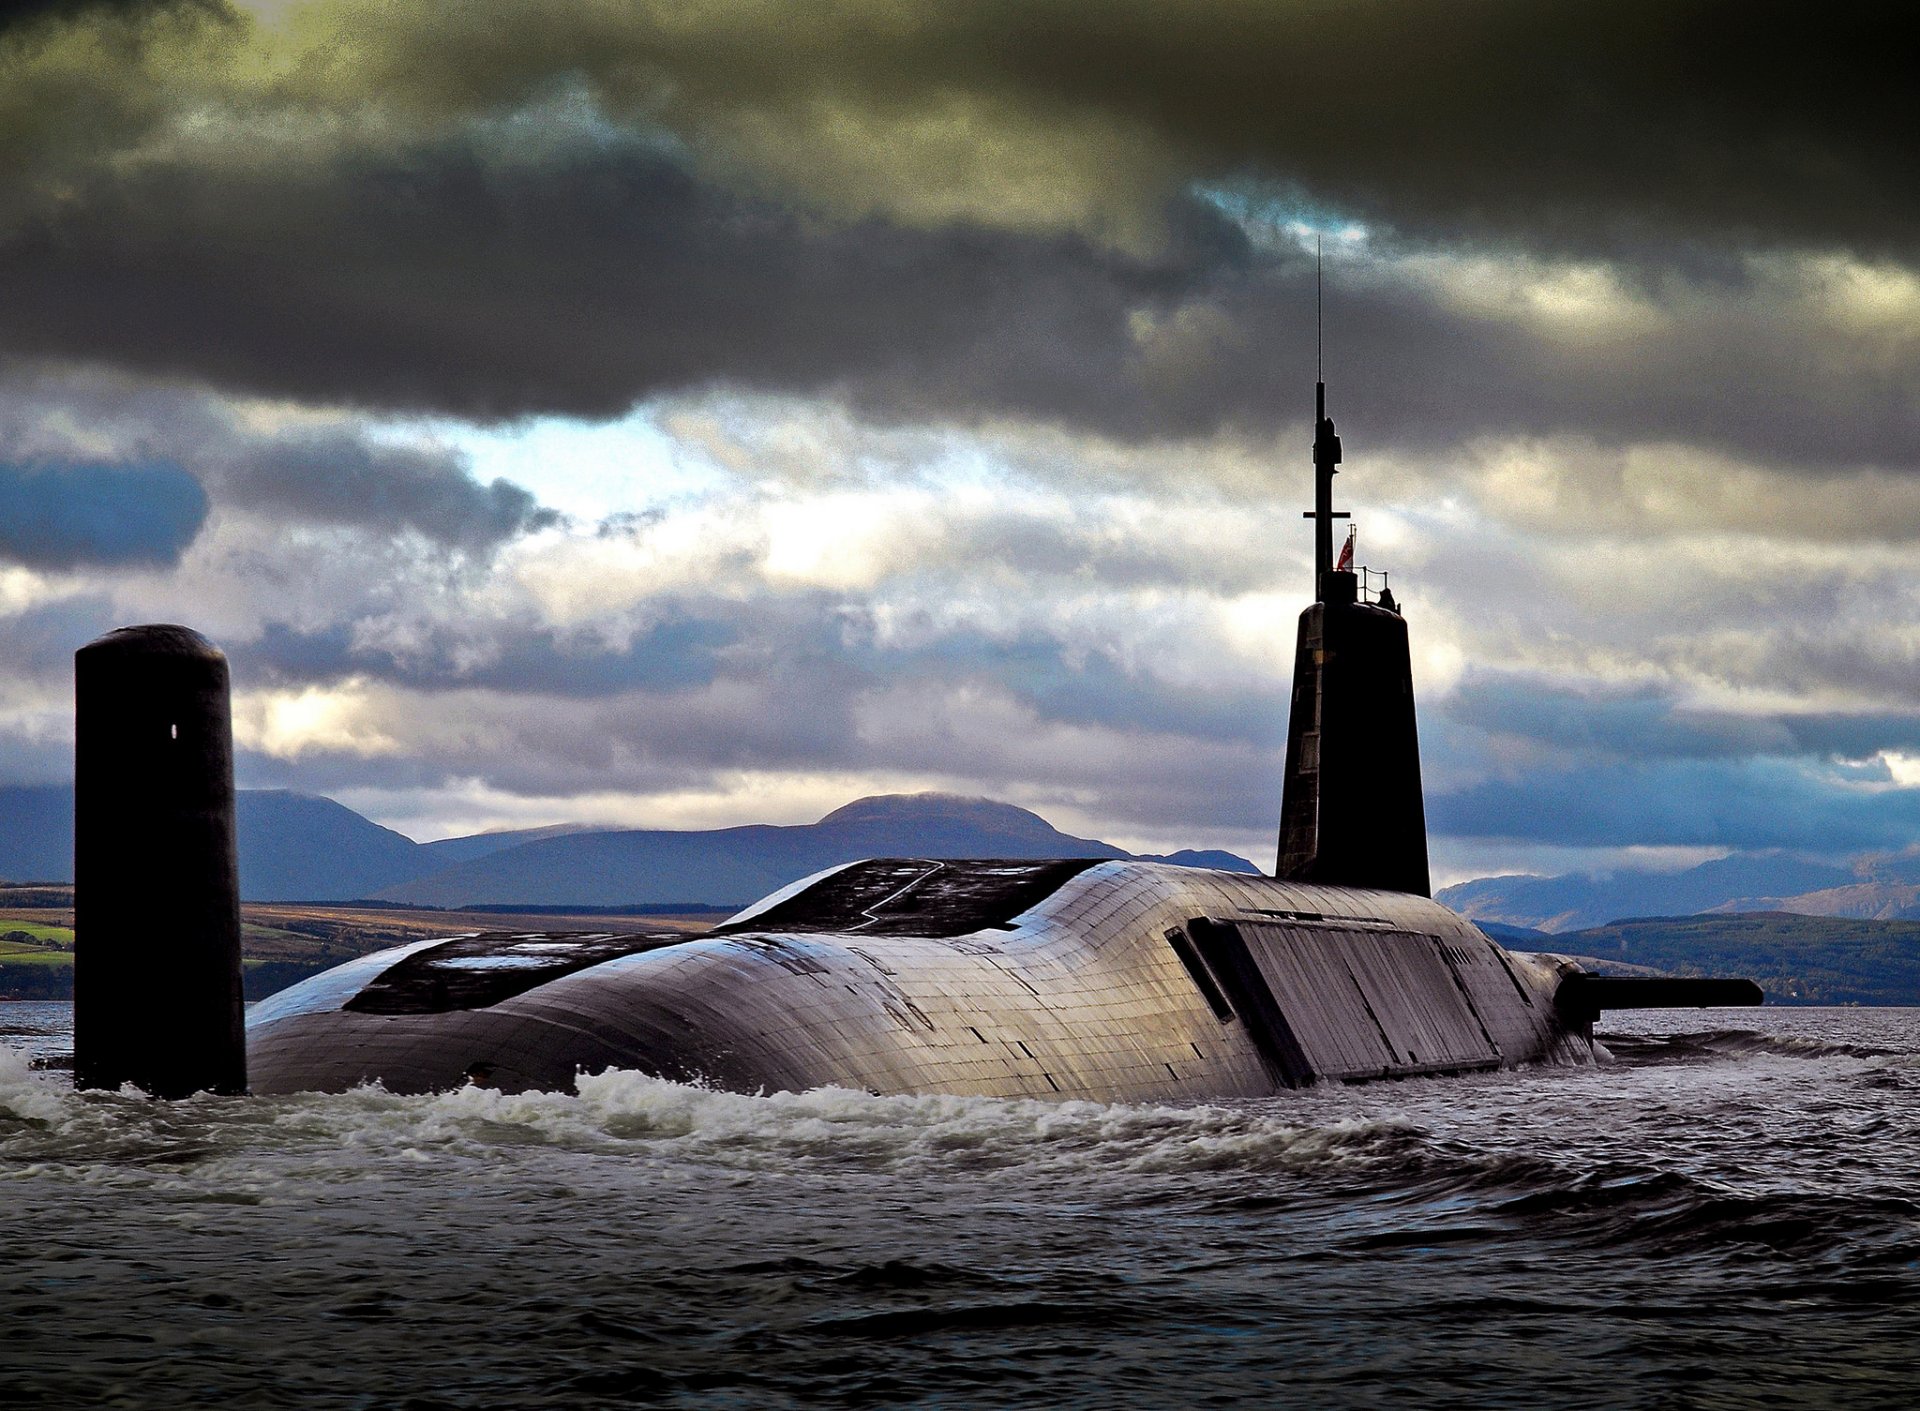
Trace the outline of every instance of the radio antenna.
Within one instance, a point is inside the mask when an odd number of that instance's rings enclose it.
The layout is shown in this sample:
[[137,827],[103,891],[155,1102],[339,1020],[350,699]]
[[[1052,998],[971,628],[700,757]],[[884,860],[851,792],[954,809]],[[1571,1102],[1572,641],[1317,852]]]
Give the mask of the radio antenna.
[[1332,520],[1350,518],[1349,512],[1333,510],[1332,479],[1341,460],[1341,445],[1333,423],[1326,413],[1321,347],[1322,318],[1321,235],[1316,230],[1316,389],[1313,458],[1315,469],[1315,509],[1302,517],[1315,520],[1315,573],[1316,599],[1327,601],[1328,574],[1335,570],[1332,536]]

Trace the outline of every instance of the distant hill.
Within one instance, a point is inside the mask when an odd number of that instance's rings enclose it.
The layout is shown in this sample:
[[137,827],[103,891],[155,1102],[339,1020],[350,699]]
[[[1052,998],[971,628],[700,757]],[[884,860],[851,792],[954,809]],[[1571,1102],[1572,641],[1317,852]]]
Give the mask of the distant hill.
[[72,882],[73,791],[71,786],[13,786],[0,789],[0,880],[15,882]]
[[431,858],[436,869],[472,860],[528,842],[591,831],[607,831],[595,825],[564,823],[527,829],[490,831],[478,834],[453,837],[417,845]]
[[1476,925],[1482,932],[1504,946],[1520,949],[1537,949],[1542,948],[1529,943],[1548,940],[1549,933],[1532,928],[1510,925],[1498,922],[1478,921]]
[[1885,920],[1920,918],[1920,885],[1868,879],[1793,895],[1741,898],[1707,909],[1713,911],[1778,910],[1802,915]]
[[1183,849],[1171,854],[1134,854],[1133,860],[1166,863],[1171,865],[1220,870],[1260,876],[1260,869],[1243,857],[1223,850],[1201,850]]
[[1802,894],[1860,883],[1861,875],[1852,869],[1770,851],[1729,856],[1673,873],[1623,870],[1606,876],[1504,876],[1485,878],[1441,889],[1436,897],[1471,920],[1501,923],[1555,934],[1594,926],[1623,917],[1687,915],[1721,909],[1744,911],[1802,909],[1788,901]]
[[[286,791],[240,791],[235,802],[241,891],[248,900],[345,900],[357,898],[438,867],[435,856],[408,837],[376,824],[332,799]],[[65,786],[0,787],[0,881],[71,883],[72,879],[73,788]]]
[[[384,900],[445,907],[516,904],[615,906],[637,903],[742,904],[823,868],[874,856],[1127,858],[1131,855],[1107,843],[1064,835],[1031,811],[989,800],[927,793],[863,797],[808,825],[753,825],[709,831],[601,831],[535,840],[384,889],[377,895]],[[1208,864],[1252,873],[1253,865],[1231,854],[1207,853]]]
[[1755,979],[1773,1004],[1837,1004],[1920,1005],[1920,920],[1875,921],[1765,912],[1727,915],[1637,918],[1524,943],[1509,940],[1514,949],[1557,952],[1591,959],[1591,968],[1644,967],[1669,974],[1733,976]]
[[[816,870],[865,857],[905,854],[938,857],[1128,857],[1112,845],[1062,834],[1032,812],[1005,803],[935,794],[877,796],[856,801],[807,826],[760,825],[698,832],[605,830],[576,824],[481,834],[420,844],[325,797],[282,791],[240,791],[236,802],[241,891],[248,901],[345,901],[372,897],[443,907],[466,905],[611,906],[687,903],[728,906],[744,904]],[[72,786],[0,787],[0,881],[71,883]],[[1217,850],[1150,859],[1252,872],[1250,862]]]
[[239,791],[236,801],[237,846],[242,896],[249,900],[327,901],[363,898],[400,880],[420,875],[438,865],[430,851],[404,835],[379,825],[332,799],[282,790],[256,791]]

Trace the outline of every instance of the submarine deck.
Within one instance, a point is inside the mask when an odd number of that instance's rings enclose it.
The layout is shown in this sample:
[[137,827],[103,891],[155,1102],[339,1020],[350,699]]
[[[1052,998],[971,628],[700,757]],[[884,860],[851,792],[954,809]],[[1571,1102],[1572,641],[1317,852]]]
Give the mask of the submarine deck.
[[831,870],[782,890],[707,934],[470,935],[371,955],[262,1002],[249,1019],[250,1061],[256,1092],[338,1089],[368,1080],[412,1092],[483,1080],[505,1088],[569,1088],[577,1072],[619,1067],[746,1091],[845,1086],[875,1091],[1149,1100],[1258,1096],[1320,1080],[1459,1071],[1541,1061],[1589,1062],[1591,1045],[1557,1016],[1551,997],[1567,964],[1509,955],[1448,909],[1422,897],[1134,862],[878,859]]

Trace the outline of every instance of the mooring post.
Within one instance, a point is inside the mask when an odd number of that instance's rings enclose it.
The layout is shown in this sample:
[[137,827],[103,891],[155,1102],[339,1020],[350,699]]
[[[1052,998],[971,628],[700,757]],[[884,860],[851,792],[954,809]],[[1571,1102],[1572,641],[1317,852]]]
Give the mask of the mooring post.
[[183,1097],[198,1091],[238,1094],[246,1089],[229,677],[226,657],[201,634],[173,624],[119,628],[76,652],[75,931],[75,1081],[82,1088],[116,1088],[128,1082],[158,1097]]

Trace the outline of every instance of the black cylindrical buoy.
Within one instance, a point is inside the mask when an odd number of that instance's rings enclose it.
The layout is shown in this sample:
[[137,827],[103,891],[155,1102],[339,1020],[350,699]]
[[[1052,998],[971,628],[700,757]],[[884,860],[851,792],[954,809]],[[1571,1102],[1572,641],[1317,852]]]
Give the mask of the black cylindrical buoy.
[[115,1088],[129,1082],[157,1096],[173,1098],[201,1091],[238,1094],[246,1089],[229,677],[225,656],[199,633],[178,625],[119,628],[76,652],[75,953],[75,1077],[79,1087]]

